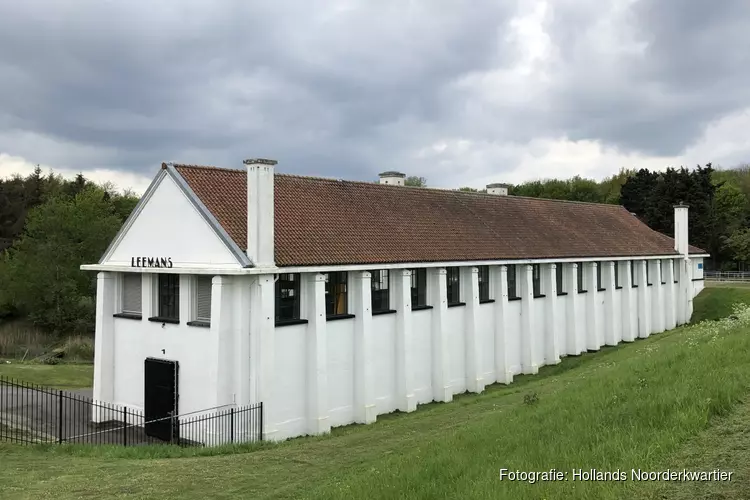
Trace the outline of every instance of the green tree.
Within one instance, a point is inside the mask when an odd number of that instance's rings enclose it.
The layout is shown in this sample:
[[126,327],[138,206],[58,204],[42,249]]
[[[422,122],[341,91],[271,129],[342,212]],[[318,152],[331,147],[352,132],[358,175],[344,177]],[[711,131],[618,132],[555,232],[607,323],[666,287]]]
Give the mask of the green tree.
[[732,233],[727,239],[727,247],[730,249],[735,260],[746,264],[750,262],[750,228],[741,228]]
[[88,332],[93,329],[94,315],[95,280],[90,273],[81,272],[79,265],[97,261],[121,226],[121,218],[110,201],[106,201],[103,189],[89,185],[74,197],[56,196],[28,212],[24,234],[6,253],[0,268],[0,277],[4,285],[0,293],[0,302],[8,305],[40,327],[59,333],[76,332]]
[[417,176],[410,176],[405,178],[404,184],[405,186],[418,187],[427,187],[427,182],[426,178]]

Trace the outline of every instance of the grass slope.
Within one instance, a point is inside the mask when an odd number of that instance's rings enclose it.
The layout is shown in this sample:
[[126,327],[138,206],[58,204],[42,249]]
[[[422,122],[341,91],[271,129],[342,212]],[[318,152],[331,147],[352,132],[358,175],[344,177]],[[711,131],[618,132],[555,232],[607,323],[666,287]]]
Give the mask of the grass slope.
[[[544,368],[536,377],[520,377],[510,387],[491,386],[485,394],[459,396],[454,403],[426,405],[413,414],[381,416],[376,424],[336,429],[330,437],[298,439],[245,453],[220,455],[228,450],[129,449],[64,447],[34,448],[0,445],[0,498],[181,498],[559,498],[594,499],[651,497],[660,494],[652,483],[573,481],[572,469],[627,470],[634,468],[657,471],[671,465],[680,451],[705,430],[715,417],[725,416],[747,395],[750,381],[750,309],[734,320],[724,320],[683,328],[629,344],[566,360],[559,366]],[[568,481],[527,483],[498,480],[499,468],[540,471],[556,468],[567,473]],[[162,455],[178,458],[142,458]]]
[[705,320],[715,320],[731,315],[733,304],[738,303],[750,304],[750,283],[746,284],[742,283],[710,282],[706,282],[706,287],[694,301],[694,311],[691,320],[695,323]]
[[31,383],[62,389],[71,389],[91,387],[93,382],[93,364],[68,364],[48,365],[36,363],[20,363],[14,361],[10,363],[0,360],[0,376],[9,377]]

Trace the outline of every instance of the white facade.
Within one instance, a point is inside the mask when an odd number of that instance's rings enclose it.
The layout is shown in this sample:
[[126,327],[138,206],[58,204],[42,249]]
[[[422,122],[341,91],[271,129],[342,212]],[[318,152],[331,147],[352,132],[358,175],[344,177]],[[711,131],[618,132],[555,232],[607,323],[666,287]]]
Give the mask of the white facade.
[[[512,383],[514,375],[537,372],[541,366],[559,363],[560,358],[646,337],[690,321],[693,297],[702,289],[702,256],[687,255],[687,226],[676,234],[676,246],[682,255],[596,259],[430,263],[280,269],[268,260],[268,247],[251,240],[268,231],[268,220],[249,220],[256,232],[248,231],[248,249],[260,257],[264,265],[248,268],[203,208],[168,170],[162,170],[133,216],[98,265],[83,266],[98,273],[94,399],[144,409],[144,360],[149,357],[179,361],[179,414],[264,402],[264,438],[277,439],[329,432],[331,427],[376,421],[377,416],[399,410],[407,413],[432,400],[446,402],[464,391],[479,393],[492,383]],[[300,322],[275,327],[275,280],[280,272],[300,273]],[[333,271],[347,271],[347,317],[327,319],[324,274]],[[179,274],[179,323],[159,320],[157,281],[162,273]],[[389,268],[391,312],[373,315],[370,269]],[[123,275],[133,271],[141,275],[141,314],[123,313]],[[196,320],[197,275],[212,275],[210,325]],[[427,268],[426,308],[412,311],[411,269]],[[446,268],[459,267],[460,305],[449,306]],[[171,258],[171,268],[134,266],[134,257]],[[489,301],[480,301],[478,266],[489,266]],[[508,292],[508,267],[515,266],[518,298]],[[532,264],[540,265],[540,293],[535,294]],[[583,293],[578,290],[578,265],[583,265]],[[563,290],[557,290],[557,266],[562,266]],[[601,266],[601,290],[597,281],[597,266]],[[675,217],[683,217],[678,206]]]

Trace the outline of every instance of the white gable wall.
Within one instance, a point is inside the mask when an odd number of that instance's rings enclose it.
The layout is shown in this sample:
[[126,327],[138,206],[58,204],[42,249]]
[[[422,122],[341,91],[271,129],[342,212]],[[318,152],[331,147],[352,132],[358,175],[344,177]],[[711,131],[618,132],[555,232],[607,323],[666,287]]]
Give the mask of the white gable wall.
[[171,176],[162,170],[161,178],[149,198],[144,201],[140,210],[132,221],[124,227],[123,232],[103,260],[102,264],[122,266],[131,266],[132,257],[158,257],[171,258],[174,268],[222,267],[240,268],[240,264],[224,242],[204,218]]

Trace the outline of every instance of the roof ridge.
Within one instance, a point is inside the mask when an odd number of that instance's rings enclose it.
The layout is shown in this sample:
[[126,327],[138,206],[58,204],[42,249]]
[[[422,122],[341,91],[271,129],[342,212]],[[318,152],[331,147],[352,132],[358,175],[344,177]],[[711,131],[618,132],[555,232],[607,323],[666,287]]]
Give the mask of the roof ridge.
[[[617,204],[602,203],[583,201],[548,198],[514,195],[497,195],[488,193],[468,191],[462,191],[457,188],[422,187],[414,186],[401,186],[386,184],[381,184],[376,181],[350,180],[332,177],[312,176],[297,174],[275,172],[275,176],[303,179],[308,180],[334,182],[342,182],[372,186],[378,186],[378,188],[393,189],[406,189],[427,191],[445,193],[455,193],[464,196],[498,197],[504,196],[508,199],[529,200],[536,200],[544,202],[565,203],[594,206],[619,208],[624,209],[623,205]],[[246,173],[246,169],[240,169],[208,165],[186,164],[167,162],[162,164],[162,168],[166,168],[167,164],[174,167],[194,169],[200,169],[212,171],[225,171],[241,173]]]

